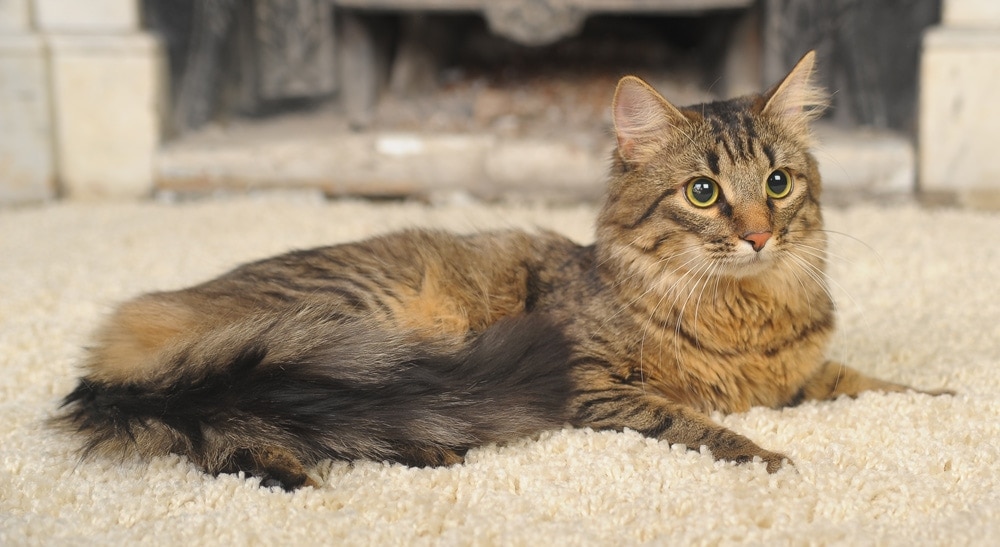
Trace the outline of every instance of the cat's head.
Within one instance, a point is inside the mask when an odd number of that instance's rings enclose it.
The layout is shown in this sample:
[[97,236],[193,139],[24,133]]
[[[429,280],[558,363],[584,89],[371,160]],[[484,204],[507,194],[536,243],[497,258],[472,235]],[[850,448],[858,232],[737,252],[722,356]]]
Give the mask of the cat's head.
[[820,181],[815,161],[809,151],[812,141],[810,125],[825,105],[826,95],[813,84],[814,53],[806,54],[781,82],[764,94],[680,108],[670,103],[643,81],[630,75],[620,80],[612,106],[617,142],[607,199],[598,223],[598,243],[605,258],[616,258],[654,275],[667,271],[742,278],[765,274],[777,264],[800,258],[821,266],[824,245],[819,208]]

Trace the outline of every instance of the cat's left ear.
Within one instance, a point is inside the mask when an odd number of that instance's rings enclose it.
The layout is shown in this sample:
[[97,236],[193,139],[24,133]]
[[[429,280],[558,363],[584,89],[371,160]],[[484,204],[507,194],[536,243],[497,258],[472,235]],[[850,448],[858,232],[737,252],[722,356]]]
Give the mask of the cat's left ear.
[[625,76],[620,80],[615,92],[612,109],[619,156],[628,163],[643,163],[658,152],[663,141],[673,137],[676,132],[687,123],[684,115],[644,81],[634,76]]
[[795,127],[807,132],[809,123],[820,116],[828,103],[828,97],[825,91],[813,82],[815,63],[815,51],[809,51],[798,62],[786,77],[776,86],[765,95],[766,103],[763,110],[763,114],[777,116],[791,126]]

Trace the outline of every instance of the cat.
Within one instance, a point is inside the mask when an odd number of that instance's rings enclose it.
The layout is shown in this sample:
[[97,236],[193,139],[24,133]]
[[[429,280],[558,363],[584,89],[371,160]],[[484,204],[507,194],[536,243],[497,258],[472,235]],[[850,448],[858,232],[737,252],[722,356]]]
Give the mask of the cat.
[[84,436],[83,454],[183,455],[207,473],[243,473],[284,489],[318,485],[309,468],[322,459],[371,459],[424,467],[460,463],[470,448],[526,437],[568,425],[605,430],[631,429],[651,438],[709,450],[715,459],[740,463],[758,461],[772,474],[791,460],[711,421],[708,412],[738,413],[755,406],[777,408],[871,390],[904,391],[909,387],[872,378],[824,357],[834,326],[834,307],[825,280],[825,236],[820,208],[821,185],[810,127],[827,102],[813,78],[815,53],[809,52],[777,86],[762,94],[678,109],[636,76],[621,78],[612,103],[616,142],[605,201],[597,219],[595,243],[583,247],[554,232],[505,231],[464,235],[415,229],[354,243],[293,252],[241,266],[215,279],[183,290],[147,294],[122,304],[97,331],[77,387],[65,398],[56,422]]

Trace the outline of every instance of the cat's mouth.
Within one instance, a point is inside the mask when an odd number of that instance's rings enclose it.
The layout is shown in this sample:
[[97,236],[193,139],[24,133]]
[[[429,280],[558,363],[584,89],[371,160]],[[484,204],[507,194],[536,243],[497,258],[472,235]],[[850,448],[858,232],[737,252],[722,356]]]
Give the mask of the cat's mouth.
[[775,260],[774,251],[765,248],[760,251],[741,252],[735,251],[715,259],[719,273],[730,277],[741,278],[750,277],[762,274],[771,269]]

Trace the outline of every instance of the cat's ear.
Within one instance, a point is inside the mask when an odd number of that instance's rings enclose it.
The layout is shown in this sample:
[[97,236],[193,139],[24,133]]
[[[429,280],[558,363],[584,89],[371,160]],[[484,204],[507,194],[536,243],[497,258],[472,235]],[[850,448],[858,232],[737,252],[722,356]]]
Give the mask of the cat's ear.
[[777,85],[765,95],[766,103],[763,110],[764,114],[777,116],[790,125],[808,131],[809,123],[820,116],[828,103],[828,97],[825,91],[814,83],[813,79],[815,64],[815,51],[809,51],[798,62],[786,77]]
[[672,131],[686,121],[684,115],[644,81],[634,76],[625,76],[620,80],[616,89],[612,107],[619,154],[624,161],[631,163],[640,163],[650,158],[658,149],[658,144],[671,136]]

